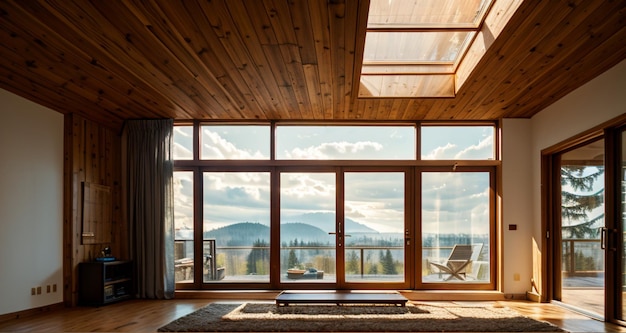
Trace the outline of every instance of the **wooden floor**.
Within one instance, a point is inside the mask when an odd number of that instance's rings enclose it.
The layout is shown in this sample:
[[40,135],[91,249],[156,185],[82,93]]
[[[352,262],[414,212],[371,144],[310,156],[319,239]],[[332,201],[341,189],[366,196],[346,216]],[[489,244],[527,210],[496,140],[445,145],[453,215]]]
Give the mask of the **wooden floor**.
[[[0,332],[150,332],[154,332],[160,327],[177,318],[192,312],[216,300],[198,299],[178,299],[165,301],[143,300],[132,300],[100,307],[79,307],[53,310],[39,313],[21,318],[7,320],[0,323]],[[548,321],[570,332],[626,332],[626,328],[613,325],[589,318],[553,304],[541,304],[523,301],[499,301],[494,302],[514,309],[529,317],[539,320]],[[446,303],[440,301],[436,304]]]

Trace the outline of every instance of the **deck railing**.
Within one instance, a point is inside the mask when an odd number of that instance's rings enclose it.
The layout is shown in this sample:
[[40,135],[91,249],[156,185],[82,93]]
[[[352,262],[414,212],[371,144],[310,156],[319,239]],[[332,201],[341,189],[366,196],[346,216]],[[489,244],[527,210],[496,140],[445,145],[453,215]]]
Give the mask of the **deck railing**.
[[601,247],[600,239],[562,239],[562,272],[567,276],[575,276],[592,275],[600,273],[604,271],[604,251]]

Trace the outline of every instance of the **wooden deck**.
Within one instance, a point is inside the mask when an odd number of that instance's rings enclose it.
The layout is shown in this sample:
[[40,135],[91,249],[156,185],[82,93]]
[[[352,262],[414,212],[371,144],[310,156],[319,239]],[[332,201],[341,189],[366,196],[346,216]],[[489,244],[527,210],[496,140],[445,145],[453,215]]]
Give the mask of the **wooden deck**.
[[334,304],[338,305],[349,304],[379,304],[405,306],[408,299],[399,293],[395,292],[334,292],[283,292],[278,295],[275,300],[278,306],[282,305],[287,306],[291,304]]

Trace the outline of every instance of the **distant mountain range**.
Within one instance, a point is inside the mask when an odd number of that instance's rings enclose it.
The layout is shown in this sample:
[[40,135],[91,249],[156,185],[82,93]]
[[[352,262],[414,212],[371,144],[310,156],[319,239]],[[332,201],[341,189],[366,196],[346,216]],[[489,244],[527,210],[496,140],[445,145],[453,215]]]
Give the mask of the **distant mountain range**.
[[[309,213],[283,219],[283,225],[287,223],[295,223],[299,222],[309,224],[317,227],[328,232],[335,232],[335,214],[329,213]],[[379,233],[375,230],[370,228],[365,225],[348,218],[344,219],[345,224],[344,229],[354,233]]]
[[[335,215],[331,213],[311,213],[285,219],[281,225],[281,243],[292,243],[297,240],[299,244],[303,243],[333,244],[334,236],[327,233],[335,231]],[[269,245],[270,241],[270,226],[255,222],[242,222],[204,232],[204,239],[216,239],[216,246],[249,246],[259,241]],[[352,236],[346,239],[346,245],[352,242],[364,245],[394,245],[403,244],[404,237],[403,233],[382,233],[350,219],[345,219],[345,231]],[[474,235],[454,233],[444,233],[432,234],[428,233],[421,236],[423,247],[453,246],[455,244],[478,243],[489,244],[489,235]],[[193,240],[193,229],[181,229],[176,231],[176,240]]]
[[[299,242],[316,242],[322,244],[335,241],[328,233],[335,231],[335,215],[331,213],[311,213],[301,215],[287,219],[281,225],[281,242],[291,242],[296,240]],[[257,241],[262,241],[269,245],[270,231],[269,226],[253,222],[241,222],[209,231],[204,234],[204,239],[216,239],[216,246],[248,246]],[[350,219],[345,219],[345,230],[349,230],[352,235],[366,235],[369,237],[377,238],[380,233],[362,224]]]

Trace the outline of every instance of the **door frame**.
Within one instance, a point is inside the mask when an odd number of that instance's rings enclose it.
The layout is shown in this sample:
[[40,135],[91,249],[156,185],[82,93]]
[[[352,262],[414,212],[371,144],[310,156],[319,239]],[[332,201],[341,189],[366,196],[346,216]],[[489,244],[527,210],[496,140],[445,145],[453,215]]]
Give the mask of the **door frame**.
[[[411,203],[414,184],[413,167],[379,166],[373,167],[351,166],[336,166],[334,167],[306,168],[298,167],[276,167],[274,183],[279,190],[274,191],[276,196],[273,200],[273,209],[276,213],[272,218],[272,237],[271,246],[275,246],[270,253],[277,253],[271,260],[275,260],[275,266],[280,267],[280,174],[285,173],[335,173],[335,226],[336,230],[335,253],[335,261],[336,277],[335,282],[282,282],[280,269],[270,269],[271,278],[279,288],[300,289],[343,289],[350,290],[373,289],[383,289],[394,290],[412,288],[412,274],[414,270],[413,257],[414,242],[407,243],[407,239],[415,238],[413,224],[411,218],[414,214],[414,207]],[[404,173],[404,227],[409,234],[405,236],[404,259],[404,281],[387,283],[377,282],[347,282],[345,278],[345,255],[344,251],[345,237],[345,173],[352,172],[387,173]]]
[[[619,218],[621,214],[621,193],[619,186],[621,168],[620,163],[621,143],[619,139],[622,132],[626,130],[626,118],[620,117],[582,133],[541,151],[541,178],[542,182],[541,197],[542,237],[541,242],[542,248],[547,249],[541,255],[541,272],[536,272],[541,278],[538,287],[541,302],[558,301],[561,297],[561,274],[557,270],[561,269],[560,197],[556,192],[561,189],[560,178],[555,173],[560,164],[559,156],[564,152],[600,139],[604,139],[605,195],[605,227],[608,231],[607,238],[608,244],[615,244],[616,249],[622,249],[624,245],[620,236],[624,230],[624,226]],[[622,313],[622,298],[617,295],[621,295],[622,283],[617,277],[625,273],[620,270],[624,266],[619,251],[611,250],[608,245],[604,255],[605,261],[604,266],[605,278],[604,295],[604,320],[613,323],[624,326],[626,313]]]

